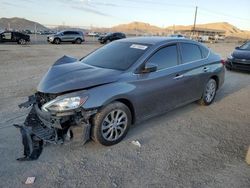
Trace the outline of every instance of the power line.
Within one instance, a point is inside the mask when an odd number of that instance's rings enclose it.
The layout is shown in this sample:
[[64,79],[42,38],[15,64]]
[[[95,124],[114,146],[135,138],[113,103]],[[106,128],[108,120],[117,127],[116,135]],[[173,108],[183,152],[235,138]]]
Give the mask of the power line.
[[200,9],[206,12],[212,13],[218,15],[227,17],[232,18],[239,19],[240,20],[244,20],[250,22],[250,19],[240,17],[234,16],[227,14],[223,13],[219,12],[221,13],[215,11],[204,8],[202,8]]

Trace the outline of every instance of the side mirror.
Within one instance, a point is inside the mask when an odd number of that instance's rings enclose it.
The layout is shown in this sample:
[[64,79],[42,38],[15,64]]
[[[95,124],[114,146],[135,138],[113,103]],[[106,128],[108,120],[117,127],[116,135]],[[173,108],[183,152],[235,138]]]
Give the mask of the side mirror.
[[237,50],[240,48],[238,46],[234,48]]
[[147,63],[142,71],[142,73],[146,73],[155,72],[157,69],[157,65],[149,63],[148,65]]

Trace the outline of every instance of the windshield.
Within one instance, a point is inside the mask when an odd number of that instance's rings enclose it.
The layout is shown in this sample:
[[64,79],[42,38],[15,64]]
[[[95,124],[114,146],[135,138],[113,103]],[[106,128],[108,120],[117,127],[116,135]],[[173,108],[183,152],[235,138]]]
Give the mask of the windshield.
[[248,42],[244,44],[238,49],[245,50],[250,50],[250,42]]
[[81,62],[90,65],[98,67],[111,69],[120,70],[125,70],[127,69],[139,59],[145,52],[148,48],[150,46],[146,45],[136,44],[129,42],[114,42],[100,48],[87,56],[81,60]]

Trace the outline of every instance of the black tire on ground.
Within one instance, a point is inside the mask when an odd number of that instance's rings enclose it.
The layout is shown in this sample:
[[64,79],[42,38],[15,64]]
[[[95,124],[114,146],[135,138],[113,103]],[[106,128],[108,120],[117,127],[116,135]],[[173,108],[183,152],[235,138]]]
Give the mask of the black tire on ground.
[[206,84],[204,89],[203,94],[200,100],[198,100],[198,103],[202,105],[209,105],[214,101],[216,94],[217,88],[217,84],[216,80],[215,80],[212,78],[210,78]]
[[77,44],[81,44],[82,43],[82,39],[78,38],[75,40],[76,45]]
[[27,43],[25,39],[19,39],[18,42],[18,44],[25,45]]
[[62,41],[58,38],[55,38],[53,42],[55,44],[60,44],[61,42]]
[[[132,121],[132,118],[131,113],[128,107],[124,104],[120,102],[112,102],[106,106],[101,109],[92,119],[92,121],[91,136],[94,141],[103,145],[109,146],[112,145],[119,143],[126,135],[128,131]],[[117,134],[117,139],[116,137]]]

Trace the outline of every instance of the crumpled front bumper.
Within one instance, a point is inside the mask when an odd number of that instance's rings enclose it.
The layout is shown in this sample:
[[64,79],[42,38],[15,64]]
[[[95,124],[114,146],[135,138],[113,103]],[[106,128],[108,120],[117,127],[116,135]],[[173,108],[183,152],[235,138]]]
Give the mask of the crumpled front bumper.
[[82,141],[83,144],[88,141],[90,137],[90,129],[91,127],[89,121],[90,116],[96,113],[96,110],[86,111],[82,108],[67,112],[54,114],[40,110],[36,101],[36,97],[37,96],[33,95],[29,97],[28,101],[19,105],[20,108],[24,107],[26,108],[31,107],[31,109],[23,124],[21,125],[13,125],[18,128],[19,128],[22,136],[22,141],[24,148],[24,156],[17,160],[34,160],[38,159],[43,149],[44,142],[55,144],[62,144],[65,140],[69,140]]

